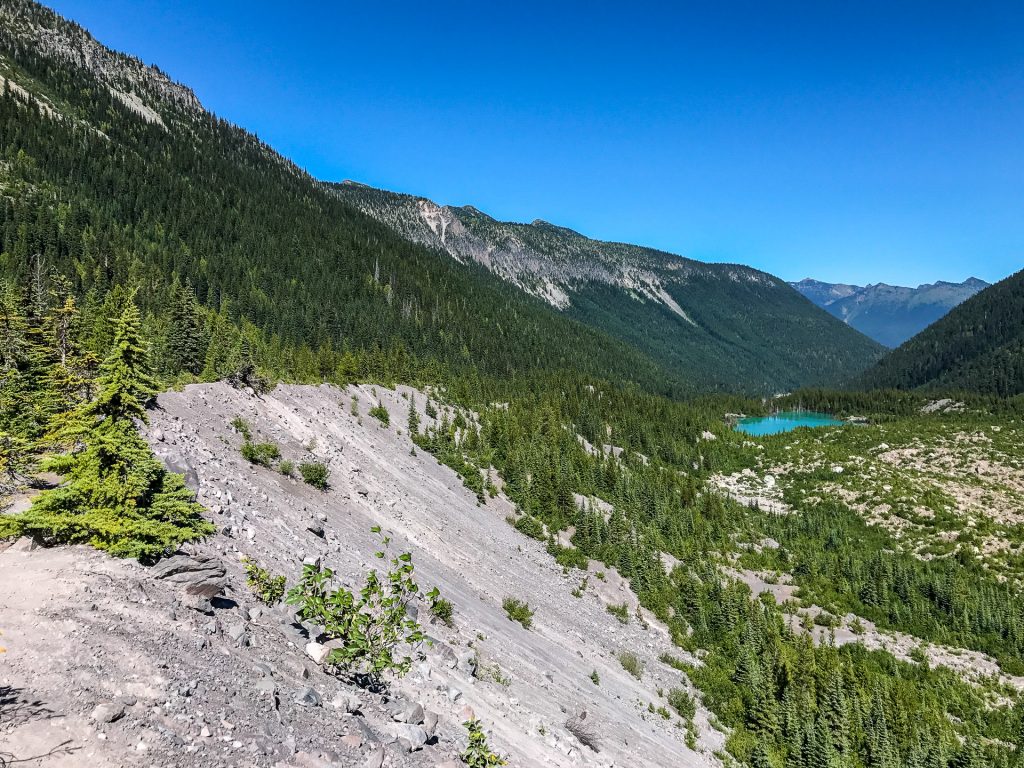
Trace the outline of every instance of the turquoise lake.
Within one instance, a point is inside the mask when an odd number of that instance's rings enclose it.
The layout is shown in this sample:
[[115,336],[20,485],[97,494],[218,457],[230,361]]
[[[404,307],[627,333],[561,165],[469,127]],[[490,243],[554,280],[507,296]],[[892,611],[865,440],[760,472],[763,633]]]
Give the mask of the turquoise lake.
[[802,427],[817,427],[840,426],[845,423],[827,414],[808,411],[785,411],[764,417],[751,417],[740,420],[735,427],[737,430],[753,436],[763,436],[784,433]]

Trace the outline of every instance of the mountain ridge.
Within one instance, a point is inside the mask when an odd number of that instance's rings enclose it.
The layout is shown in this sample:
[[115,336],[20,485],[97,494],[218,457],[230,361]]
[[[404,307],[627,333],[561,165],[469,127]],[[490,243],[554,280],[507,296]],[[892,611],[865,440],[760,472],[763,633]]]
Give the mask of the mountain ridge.
[[811,301],[834,316],[889,348],[896,347],[943,316],[952,308],[989,285],[975,276],[958,283],[940,280],[933,283],[922,283],[915,288],[879,282],[862,286],[842,283],[828,283],[809,278],[789,284]]
[[[597,240],[539,218],[530,223],[500,221],[472,206],[445,206],[425,197],[377,189],[362,183],[342,182],[331,186],[339,197],[411,241],[438,250],[461,264],[475,264],[558,310],[621,339],[672,366],[723,373],[711,381],[720,388],[728,378],[751,377],[749,371],[765,372],[784,389],[800,385],[800,379],[827,378],[831,372],[851,371],[880,354],[874,345],[858,334],[850,333],[822,312],[809,309],[782,280],[763,271],[739,264],[706,263],[645,246]],[[803,358],[791,348],[796,338],[806,343]],[[765,353],[770,346],[783,360]]]
[[949,313],[890,353],[857,379],[857,383],[874,388],[892,388],[961,389],[1005,396],[1024,394],[1024,269],[983,290],[952,309]]

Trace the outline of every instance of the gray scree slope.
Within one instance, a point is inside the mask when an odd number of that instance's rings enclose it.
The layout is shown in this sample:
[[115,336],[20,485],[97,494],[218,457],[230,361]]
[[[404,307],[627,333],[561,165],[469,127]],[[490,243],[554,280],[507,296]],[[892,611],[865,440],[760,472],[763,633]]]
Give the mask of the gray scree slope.
[[[453,472],[414,447],[406,432],[408,397],[414,397],[424,423],[425,394],[406,388],[280,386],[261,400],[218,383],[161,394],[148,434],[156,452],[194,483],[220,532],[191,552],[215,557],[226,568],[228,599],[207,615],[191,609],[179,586],[153,578],[149,570],[81,547],[28,551],[24,541],[0,554],[0,607],[9,685],[61,715],[58,719],[28,721],[0,736],[0,748],[29,756],[67,739],[80,750],[48,761],[53,766],[251,766],[303,767],[457,766],[467,705],[484,724],[493,747],[510,757],[512,766],[712,766],[725,737],[709,725],[707,711],[697,708],[698,752],[685,747],[685,730],[647,710],[665,704],[655,690],[687,686],[684,676],[656,660],[663,651],[699,663],[672,645],[663,627],[648,616],[648,630],[635,620],[624,626],[605,610],[606,604],[627,602],[636,611],[635,598],[615,572],[592,562],[591,571],[606,570],[607,582],[592,578],[582,600],[571,595],[582,579],[578,570],[566,576],[541,544],[520,534],[504,520],[514,509],[502,495],[481,506]],[[422,619],[435,644],[410,674],[393,686],[389,699],[345,685],[324,673],[304,651],[308,639],[285,608],[261,609],[246,589],[240,558],[248,556],[295,582],[305,557],[320,557],[349,587],[376,562],[373,524],[394,537],[393,551],[412,551],[421,588],[436,586],[455,605],[454,629]],[[242,438],[229,425],[236,415],[250,422],[256,439],[275,441],[287,460],[322,460],[331,467],[331,488],[323,493],[267,468],[250,466],[238,453]],[[600,753],[586,748],[564,728],[568,718],[584,709],[600,737]],[[528,600],[536,615],[530,632],[507,619],[500,605],[507,595]],[[615,656],[621,649],[637,653],[647,666],[641,682],[626,674]],[[379,402],[391,412],[387,429],[366,413]],[[361,417],[349,412],[355,394]],[[432,731],[437,741],[419,744]]]

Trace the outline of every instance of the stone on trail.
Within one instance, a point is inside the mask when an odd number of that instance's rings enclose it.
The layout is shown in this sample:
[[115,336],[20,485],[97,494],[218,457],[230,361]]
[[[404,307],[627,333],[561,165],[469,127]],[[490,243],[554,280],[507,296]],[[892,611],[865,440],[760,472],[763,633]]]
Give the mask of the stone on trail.
[[125,713],[125,709],[123,705],[112,702],[98,704],[91,713],[91,719],[99,723],[111,723],[123,717]]
[[313,707],[318,707],[322,706],[322,700],[318,692],[310,686],[299,691],[294,698],[294,702],[300,706]]
[[186,594],[208,599],[219,593],[226,585],[226,571],[224,565],[212,556],[200,554],[193,556],[178,554],[161,561],[150,570],[151,577],[184,587]]

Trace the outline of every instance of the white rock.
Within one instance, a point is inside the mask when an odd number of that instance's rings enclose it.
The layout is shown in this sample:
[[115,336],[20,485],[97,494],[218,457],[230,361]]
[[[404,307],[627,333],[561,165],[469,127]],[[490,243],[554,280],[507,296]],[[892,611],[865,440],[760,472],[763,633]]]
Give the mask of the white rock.
[[322,664],[329,653],[329,649],[317,642],[311,641],[305,647],[305,652],[312,660],[318,664]]

